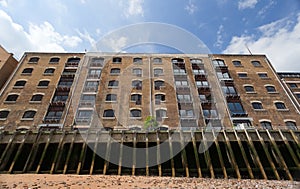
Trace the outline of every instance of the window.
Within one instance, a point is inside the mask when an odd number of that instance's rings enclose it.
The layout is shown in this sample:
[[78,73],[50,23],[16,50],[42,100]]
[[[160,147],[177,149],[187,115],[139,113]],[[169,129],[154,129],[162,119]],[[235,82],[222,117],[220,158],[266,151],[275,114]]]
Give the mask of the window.
[[184,60],[181,58],[174,58],[173,60],[172,58],[172,63],[184,63]]
[[188,81],[175,81],[175,85],[178,86],[188,86]]
[[262,66],[260,62],[258,61],[251,61],[252,65],[256,67],[261,67]]
[[116,102],[117,100],[117,95],[115,94],[107,94],[106,97],[106,101],[111,102]]
[[109,81],[108,86],[111,87],[118,87],[119,83],[119,81],[114,80],[110,80],[112,81]]
[[53,102],[66,102],[68,98],[68,92],[58,92],[60,93],[56,93],[53,99]]
[[132,88],[134,89],[141,90],[142,88],[142,81],[138,80],[134,80],[133,82],[132,80]]
[[132,94],[131,97],[131,101],[136,103],[136,105],[141,105],[142,101],[142,95],[138,94]]
[[85,101],[95,101],[96,97],[95,95],[85,94],[82,96],[82,100]]
[[88,74],[88,78],[92,78],[97,79],[100,77],[101,73],[101,69],[90,69]]
[[278,110],[285,110],[286,108],[285,104],[282,102],[276,102],[275,105]]
[[293,130],[297,130],[296,122],[294,121],[286,121],[285,123],[288,129]]
[[154,58],[153,61],[153,63],[157,64],[161,64],[162,63],[162,59],[160,58]]
[[263,107],[261,103],[259,102],[254,102],[253,101],[252,106],[255,110],[262,109],[263,109]]
[[49,85],[50,81],[46,80],[43,80],[38,83],[38,87],[47,87]]
[[79,110],[77,116],[79,118],[83,118],[90,119],[92,115],[93,111],[91,110]]
[[267,73],[258,73],[258,76],[261,78],[268,78],[268,77]]
[[167,111],[163,109],[158,109],[160,110],[156,110],[156,117],[158,121],[162,119],[160,118],[166,118],[167,116]]
[[98,88],[99,82],[100,81],[86,81],[85,84],[84,91],[87,91],[96,92]]
[[54,63],[58,63],[60,59],[61,58],[55,57],[54,57],[50,59],[49,63],[53,63],[54,65]]
[[229,73],[227,72],[215,72],[217,73],[217,77],[220,79],[229,79],[230,77]]
[[273,130],[272,129],[272,127],[271,122],[267,121],[264,121],[260,122],[260,123],[263,129]]
[[115,117],[114,110],[110,109],[106,110],[104,110],[103,117]]
[[41,94],[35,94],[37,95],[33,95],[30,101],[42,101],[43,95]]
[[133,61],[133,63],[142,63],[142,58],[134,58]]
[[205,71],[201,69],[193,69],[193,74],[198,75],[205,75]]
[[254,87],[252,86],[244,86],[245,91],[248,92],[254,92]]
[[122,58],[118,57],[114,57],[113,59],[113,63],[121,63],[122,62]]
[[38,62],[40,58],[38,57],[32,57],[29,59],[29,63],[37,63]]
[[241,78],[248,78],[248,77],[247,73],[238,73],[238,77]]
[[140,68],[134,68],[132,71],[133,75],[135,75],[141,77],[142,75],[142,69]]
[[234,87],[232,86],[222,86],[222,89],[225,95],[237,95],[237,93]]
[[32,110],[28,110],[30,111],[27,111],[24,113],[22,118],[25,119],[30,119],[34,118],[34,117],[36,113],[36,111]]
[[178,94],[177,97],[177,99],[180,103],[180,101],[189,102],[191,101],[191,96],[188,94],[181,94],[183,95]]
[[298,88],[297,84],[295,83],[289,83],[290,88]]
[[212,61],[215,66],[225,66],[225,64],[223,60],[219,59],[216,59]]
[[0,119],[6,119],[8,117],[9,113],[9,111],[7,110],[1,110],[0,113]]
[[194,111],[192,110],[179,110],[179,113],[181,117],[194,117]]
[[31,75],[32,71],[33,73],[33,68],[25,68],[22,72],[22,74],[27,75]]
[[177,68],[179,69],[173,69],[174,76],[175,75],[186,75],[186,70],[185,69],[181,69]]
[[158,80],[156,81],[154,81],[155,90],[160,90],[160,88],[164,86],[164,81]]
[[92,58],[90,63],[90,67],[102,67],[104,62],[104,58],[98,57],[100,58]]
[[156,94],[155,97],[155,104],[157,105],[161,103],[161,102],[165,102],[165,95],[163,94]]
[[296,94],[295,94],[298,99],[300,99],[300,93]]
[[241,61],[235,60],[236,61],[232,61],[233,65],[237,67],[241,67],[242,66]]
[[48,121],[56,119],[60,119],[63,113],[63,111],[49,111],[47,114],[45,119]]
[[15,94],[10,94],[12,95],[8,95],[5,101],[8,102],[15,102],[18,98],[19,95]]
[[241,114],[245,114],[245,112],[243,108],[241,103],[239,102],[231,102],[227,103],[228,105],[228,107],[230,111],[232,117],[234,117]]
[[47,68],[44,72],[45,75],[50,75],[54,73],[55,69],[53,68]]
[[158,76],[163,75],[163,69],[159,68],[155,68],[154,71],[154,76]]
[[21,88],[25,86],[26,82],[25,80],[20,80],[15,83],[14,87],[20,87]]
[[137,109],[132,109],[134,110],[130,110],[130,117],[141,117],[141,110]]
[[276,90],[274,86],[267,86],[265,87],[267,91],[267,92],[272,93],[276,92]]
[[196,81],[197,88],[198,87],[208,87],[209,86],[208,81]]
[[80,61],[80,58],[76,57],[71,57],[73,58],[69,58],[67,61],[67,63],[77,63],[77,65]]
[[120,68],[113,68],[110,70],[110,74],[113,75],[119,75],[120,73]]
[[207,118],[217,118],[218,117],[217,112],[215,109],[204,109],[203,112],[204,117]]
[[200,59],[190,59],[190,61],[191,63],[200,64],[202,63],[202,60]]

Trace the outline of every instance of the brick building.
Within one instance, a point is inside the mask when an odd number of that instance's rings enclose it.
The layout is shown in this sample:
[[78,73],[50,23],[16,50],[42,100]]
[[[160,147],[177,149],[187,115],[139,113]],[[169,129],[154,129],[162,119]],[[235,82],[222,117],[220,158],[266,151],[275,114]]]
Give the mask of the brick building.
[[12,53],[9,53],[0,45],[0,80],[0,90],[2,89],[6,82],[17,66],[18,65],[18,61],[14,58]]
[[188,130],[204,128],[211,129],[234,128],[239,129],[248,128],[271,129],[296,129],[300,122],[299,107],[282,81],[268,60],[264,55],[218,55],[196,54],[146,54],[82,53],[25,53],[18,68],[0,95],[0,125],[4,130],[27,129],[35,130],[40,129],[94,129],[143,130],[145,121],[149,117],[156,118],[159,130],[176,129]]

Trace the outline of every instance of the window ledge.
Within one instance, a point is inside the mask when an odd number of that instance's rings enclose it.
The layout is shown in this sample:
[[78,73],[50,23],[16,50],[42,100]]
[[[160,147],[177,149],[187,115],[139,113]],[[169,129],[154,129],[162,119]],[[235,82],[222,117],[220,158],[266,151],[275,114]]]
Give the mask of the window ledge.
[[130,119],[138,120],[142,119],[142,117],[130,117]]
[[23,89],[25,87],[23,86],[15,86],[12,88],[17,89]]
[[37,86],[38,89],[47,89],[49,87],[47,86]]
[[45,73],[42,75],[47,76],[53,76],[55,74],[53,73]]
[[28,62],[28,64],[37,64],[39,62]]
[[267,92],[270,94],[279,94],[279,92]]
[[109,89],[117,89],[119,87],[117,86],[108,86]]
[[102,117],[103,120],[114,120],[116,118],[114,117]]
[[33,74],[31,73],[21,73],[22,76],[31,76]]
[[255,92],[246,92],[246,94],[257,94],[257,92],[253,91]]
[[0,118],[0,121],[4,121],[8,119],[6,118]]
[[267,77],[260,77],[261,79],[266,80],[271,80],[271,78]]
[[254,111],[260,112],[264,112],[268,110],[264,109],[254,109]]
[[21,118],[21,121],[33,121],[35,119],[33,118]]
[[117,103],[117,101],[105,101],[105,103]]
[[277,111],[282,112],[287,112],[291,110],[287,109],[277,109]]
[[239,77],[239,79],[247,80],[251,79],[248,77]]
[[42,101],[29,101],[30,104],[41,104]]
[[120,75],[120,73],[110,73],[111,76],[116,76]]
[[15,104],[17,102],[15,101],[4,101],[4,104]]

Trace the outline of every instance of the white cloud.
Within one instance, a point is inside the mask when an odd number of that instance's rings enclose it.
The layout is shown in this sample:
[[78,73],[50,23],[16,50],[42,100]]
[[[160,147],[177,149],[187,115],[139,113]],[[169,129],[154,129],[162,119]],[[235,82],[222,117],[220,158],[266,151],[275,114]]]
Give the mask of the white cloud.
[[94,50],[98,49],[96,47],[96,43],[97,43],[95,39],[91,37],[89,33],[85,30],[84,29],[84,33],[81,33],[78,29],[77,31],[78,33],[81,38],[87,41],[88,41],[91,46],[92,49],[88,49],[90,50]]
[[30,22],[28,32],[19,24],[15,23],[9,15],[5,11],[0,10],[0,23],[1,27],[0,34],[0,41],[8,51],[10,51],[15,54],[19,57],[26,51],[41,51],[46,52],[44,51],[57,52],[65,52],[64,47],[75,47],[83,41],[79,37],[75,36],[63,35],[57,32],[53,26],[49,23],[45,22],[39,25],[34,24]]
[[216,47],[221,48],[223,44],[224,40],[223,42],[223,38],[224,26],[222,25],[220,25],[218,30],[217,33],[217,40],[214,45]]
[[297,23],[292,25],[291,19],[285,18],[257,28],[261,35],[258,39],[253,35],[234,36],[231,41],[229,45],[222,53],[248,54],[247,45],[252,52],[258,54],[266,54],[271,61],[275,68],[279,71],[300,71],[299,57],[300,53],[300,14],[297,15]]
[[198,7],[191,1],[193,0],[189,0],[188,4],[185,6],[185,10],[191,15],[192,14],[198,10]]
[[126,2],[125,7],[124,14],[127,18],[131,16],[143,16],[144,14],[143,5],[144,1],[142,0],[129,0],[127,1]]
[[277,3],[273,0],[269,0],[269,3],[261,9],[258,13],[259,16],[264,16],[264,15],[272,6],[276,4]]
[[238,5],[239,10],[241,10],[249,8],[254,8],[255,6],[258,2],[258,0],[239,0]]
[[0,5],[4,7],[8,7],[8,2],[5,0],[0,0]]
[[113,50],[115,52],[119,52],[123,51],[127,44],[128,39],[126,37],[122,36],[123,37],[116,38],[112,38],[106,39],[103,41],[108,48]]

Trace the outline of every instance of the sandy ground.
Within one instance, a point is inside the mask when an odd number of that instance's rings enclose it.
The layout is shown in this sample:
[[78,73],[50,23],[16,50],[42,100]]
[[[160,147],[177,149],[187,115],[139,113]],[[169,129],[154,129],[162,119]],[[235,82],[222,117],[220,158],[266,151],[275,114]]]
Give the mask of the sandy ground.
[[300,182],[282,181],[256,180],[242,180],[230,179],[228,180],[222,179],[187,178],[154,177],[132,176],[118,176],[90,175],[67,175],[23,174],[16,174],[12,175],[6,174],[0,174],[0,188],[3,189],[13,188],[20,189],[54,188],[69,189],[83,189],[106,188],[112,189],[117,188],[156,188],[178,188],[186,189],[191,188],[195,189],[210,188],[208,189],[217,188],[236,188],[240,189],[245,188],[257,188],[270,189],[268,188],[296,189],[300,189]]

